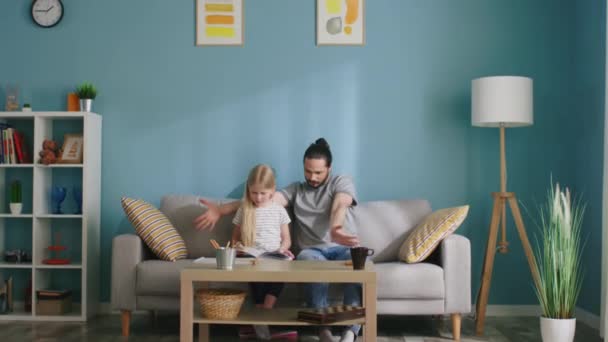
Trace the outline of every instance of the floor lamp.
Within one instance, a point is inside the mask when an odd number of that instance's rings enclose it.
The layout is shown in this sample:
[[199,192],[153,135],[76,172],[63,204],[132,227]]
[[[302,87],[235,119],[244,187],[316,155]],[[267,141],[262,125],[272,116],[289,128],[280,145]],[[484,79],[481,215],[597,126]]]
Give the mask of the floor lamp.
[[[500,192],[493,192],[492,196],[494,201],[490,226],[484,261],[480,288],[476,305],[476,335],[482,335],[495,255],[496,251],[503,253],[508,253],[508,243],[506,237],[506,204],[508,203],[531,270],[534,281],[538,280],[538,276],[531,247],[527,236],[515,193],[506,191],[505,128],[533,125],[533,80],[527,77],[509,76],[480,77],[472,81],[472,125],[480,127],[498,127],[500,138]],[[499,227],[501,231],[501,241],[497,244]]]

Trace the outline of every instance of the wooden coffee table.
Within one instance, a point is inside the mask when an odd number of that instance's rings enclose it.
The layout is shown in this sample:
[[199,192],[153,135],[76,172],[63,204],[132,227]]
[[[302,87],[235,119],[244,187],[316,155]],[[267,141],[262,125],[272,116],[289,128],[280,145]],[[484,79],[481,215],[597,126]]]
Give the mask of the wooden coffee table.
[[303,308],[280,308],[269,310],[258,309],[254,308],[242,310],[237,318],[232,320],[215,320],[202,317],[198,305],[194,306],[194,286],[203,287],[210,282],[282,282],[305,283],[361,283],[363,291],[362,304],[365,309],[365,317],[329,324],[346,326],[356,324],[362,324],[364,340],[368,342],[376,340],[377,327],[376,306],[376,275],[373,263],[367,262],[365,270],[355,271],[343,261],[285,261],[261,260],[255,265],[248,262],[236,264],[232,271],[216,269],[215,263],[195,263],[181,271],[180,314],[180,342],[193,342],[193,324],[199,324],[199,341],[209,342],[209,324],[271,325],[307,326],[315,324],[297,321],[297,311]]

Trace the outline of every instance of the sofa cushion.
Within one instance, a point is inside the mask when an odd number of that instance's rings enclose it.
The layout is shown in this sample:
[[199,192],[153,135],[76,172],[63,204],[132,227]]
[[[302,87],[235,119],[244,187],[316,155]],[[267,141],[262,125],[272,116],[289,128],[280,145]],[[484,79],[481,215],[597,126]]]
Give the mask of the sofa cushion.
[[425,200],[391,200],[389,201],[378,201],[362,203],[349,210],[346,217],[345,226],[352,231],[356,231],[360,239],[361,245],[376,250],[372,260],[376,262],[398,261],[398,250],[409,233],[425,216],[432,212],[429,202]]
[[378,298],[387,299],[443,299],[445,296],[445,286],[443,270],[440,266],[428,263],[408,264],[401,262],[391,262],[389,263],[380,263],[374,265],[377,273],[377,294]]
[[[210,257],[215,257],[215,251],[210,244],[210,239],[214,239],[224,246],[229,241],[232,231],[232,223],[233,215],[225,215],[217,222],[213,230],[203,230],[199,231],[194,228],[194,220],[206,211],[206,207],[199,202],[199,197],[192,195],[167,195],[161,198],[160,210],[166,215],[176,228],[184,239],[188,252],[188,258],[194,259],[201,256]],[[225,203],[233,200],[210,200],[220,203]]]
[[457,229],[467,216],[469,205],[464,206],[449,208],[438,210],[427,216],[406,239],[399,251],[399,256],[400,260],[410,263],[420,262],[430,255],[446,236],[447,236]]
[[138,236],[140,236],[147,246],[162,260],[173,261],[186,258],[187,254],[186,246],[184,241],[164,214],[150,204],[144,201],[123,197],[121,201],[122,206],[129,220],[134,227]]

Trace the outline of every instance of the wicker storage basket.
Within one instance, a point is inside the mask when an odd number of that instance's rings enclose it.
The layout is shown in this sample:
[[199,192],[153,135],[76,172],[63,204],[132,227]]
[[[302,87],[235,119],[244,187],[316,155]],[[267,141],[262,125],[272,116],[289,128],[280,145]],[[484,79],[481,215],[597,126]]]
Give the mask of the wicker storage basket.
[[196,296],[199,302],[202,316],[211,319],[233,319],[237,317],[246,296],[244,291],[233,289],[200,289],[196,291]]

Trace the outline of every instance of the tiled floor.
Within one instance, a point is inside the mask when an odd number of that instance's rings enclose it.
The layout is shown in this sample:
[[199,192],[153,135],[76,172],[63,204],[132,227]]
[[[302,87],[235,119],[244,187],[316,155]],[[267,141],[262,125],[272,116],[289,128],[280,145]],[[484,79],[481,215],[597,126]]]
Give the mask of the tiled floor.
[[[94,318],[85,324],[69,323],[0,322],[0,341],[5,342],[37,341],[42,342],[59,341],[63,342],[98,341],[102,342],[119,341],[148,342],[156,341],[165,342],[179,341],[179,318],[175,315],[159,315],[155,321],[146,315],[134,315],[131,330],[131,338],[125,339],[120,337],[120,315],[108,315]],[[380,316],[379,322],[378,342],[437,342],[450,341],[450,322],[423,317],[388,317]],[[488,317],[486,321],[485,337],[474,337],[474,321],[470,318],[463,319],[463,335],[462,342],[504,342],[508,341],[519,342],[541,341],[538,318],[532,317]],[[234,326],[213,326],[211,332],[211,342],[240,341]],[[579,322],[577,326],[575,342],[602,342],[597,331]],[[300,341],[317,341],[313,328],[299,329]]]

